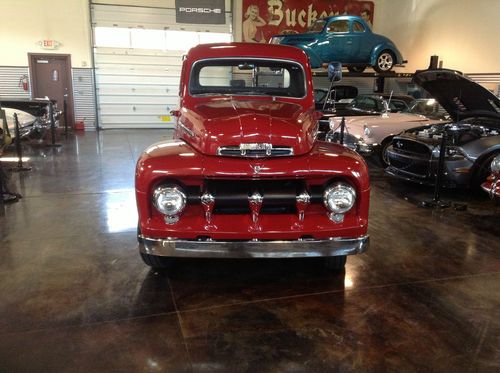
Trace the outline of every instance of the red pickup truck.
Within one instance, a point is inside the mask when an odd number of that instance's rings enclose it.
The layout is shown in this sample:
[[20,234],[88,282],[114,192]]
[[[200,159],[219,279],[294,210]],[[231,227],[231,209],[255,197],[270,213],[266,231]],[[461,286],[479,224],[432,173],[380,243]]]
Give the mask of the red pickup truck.
[[324,257],[327,268],[335,270],[344,269],[347,255],[365,252],[370,242],[367,234],[370,187],[367,166],[358,154],[340,145],[317,140],[318,120],[321,115],[315,109],[311,71],[307,54],[296,48],[283,45],[232,43],[200,45],[190,50],[183,62],[180,84],[180,107],[172,113],[177,117],[174,139],[153,144],[143,152],[136,166],[136,196],[139,216],[138,235],[140,254],[147,265],[158,268],[170,267],[176,257],[246,258]]

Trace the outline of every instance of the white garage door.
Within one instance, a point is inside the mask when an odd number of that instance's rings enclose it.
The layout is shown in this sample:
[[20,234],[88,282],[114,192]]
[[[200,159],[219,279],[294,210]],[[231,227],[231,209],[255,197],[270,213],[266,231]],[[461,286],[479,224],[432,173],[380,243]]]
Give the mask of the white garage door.
[[171,8],[132,6],[101,4],[91,4],[98,108],[99,124],[102,129],[125,128],[172,128],[174,123],[169,112],[178,106],[178,91],[182,57],[188,48],[199,43],[219,41],[231,41],[229,0],[226,3],[226,25],[206,25],[176,24],[173,3]]

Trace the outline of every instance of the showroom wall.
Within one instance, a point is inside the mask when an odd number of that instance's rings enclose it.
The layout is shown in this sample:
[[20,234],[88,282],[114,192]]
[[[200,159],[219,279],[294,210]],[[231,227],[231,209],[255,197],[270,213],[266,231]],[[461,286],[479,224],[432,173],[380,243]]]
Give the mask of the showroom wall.
[[[496,47],[500,26],[498,19],[500,12],[500,0],[480,0],[476,1],[462,0],[373,0],[375,4],[374,31],[384,34],[392,38],[400,48],[404,56],[409,62],[405,70],[409,72],[426,67],[431,54],[438,54],[446,67],[455,68],[468,73],[479,72],[499,72],[500,49]],[[0,50],[2,51],[1,66],[28,66],[27,53],[43,51],[37,42],[44,39],[52,39],[61,43],[60,47],[53,52],[71,54],[73,67],[86,67],[90,65],[91,53],[89,34],[90,29],[88,0],[55,0],[51,1],[29,0],[2,0],[1,5],[2,22],[0,22]],[[122,0],[113,3],[174,7],[174,0],[148,0],[142,1]],[[234,0],[234,26],[236,40],[241,40],[241,0]]]
[[[33,0],[2,0],[0,4],[0,13],[2,17],[0,24],[0,34],[1,66],[28,66],[27,52],[71,54],[72,67],[91,67],[89,32],[90,28],[88,0],[53,0],[49,1]],[[45,39],[52,39],[62,44],[54,50],[45,50],[36,43]]]
[[443,62],[443,66],[460,70],[466,73],[490,72],[499,74],[500,49],[498,45],[497,35],[500,34],[500,24],[498,20],[500,13],[500,0],[480,0],[476,1],[460,0],[375,0],[374,31],[390,36],[401,49],[404,56],[409,61],[406,70],[410,72],[427,67],[430,55],[438,55]]

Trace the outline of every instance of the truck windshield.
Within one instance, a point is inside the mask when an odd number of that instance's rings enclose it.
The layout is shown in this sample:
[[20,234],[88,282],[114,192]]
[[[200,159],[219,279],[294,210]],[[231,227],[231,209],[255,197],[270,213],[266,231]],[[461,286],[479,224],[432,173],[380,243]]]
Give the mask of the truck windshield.
[[189,88],[191,95],[218,95],[222,94],[239,95],[265,95],[302,98],[306,93],[304,70],[301,65],[292,61],[288,61],[265,59],[237,58],[230,59],[218,59],[202,60],[195,63],[192,69],[189,82]]

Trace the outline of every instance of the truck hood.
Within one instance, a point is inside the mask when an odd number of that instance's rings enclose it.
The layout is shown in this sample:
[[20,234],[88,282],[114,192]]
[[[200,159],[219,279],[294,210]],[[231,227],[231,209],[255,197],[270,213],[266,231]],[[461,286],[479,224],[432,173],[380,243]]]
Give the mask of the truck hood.
[[273,148],[280,147],[292,148],[295,155],[307,153],[312,148],[317,127],[313,108],[304,112],[303,106],[297,104],[275,100],[248,100],[239,100],[231,97],[196,105],[193,110],[186,113],[186,117],[190,122],[188,126],[193,128],[195,135],[190,143],[202,153],[210,155],[217,155],[219,148],[224,147],[239,148],[241,144],[271,144]]
[[414,82],[429,92],[450,115],[453,120],[458,120],[470,117],[481,116],[500,118],[500,100],[490,91],[454,70],[439,69],[437,70],[426,70],[418,72],[414,75]]

